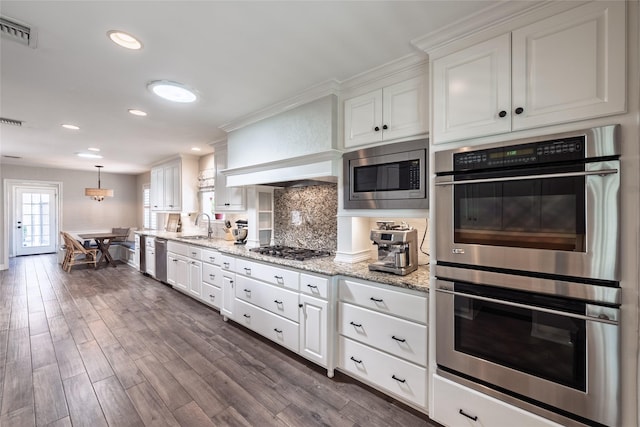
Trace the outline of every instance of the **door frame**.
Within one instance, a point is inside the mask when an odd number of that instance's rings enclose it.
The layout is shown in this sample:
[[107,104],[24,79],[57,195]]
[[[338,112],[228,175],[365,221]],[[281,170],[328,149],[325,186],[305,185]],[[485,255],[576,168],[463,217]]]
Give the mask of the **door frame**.
[[29,180],[20,179],[5,179],[3,191],[5,196],[4,211],[4,218],[8,219],[4,223],[3,235],[5,236],[4,247],[4,257],[3,264],[8,267],[8,261],[10,257],[15,257],[16,252],[15,241],[15,227],[10,227],[10,224],[15,224],[16,220],[15,215],[15,203],[14,196],[16,187],[23,186],[38,188],[55,189],[58,195],[57,208],[57,221],[55,225],[56,247],[56,252],[58,251],[60,243],[58,235],[63,221],[63,211],[62,207],[63,193],[63,183],[59,181]]

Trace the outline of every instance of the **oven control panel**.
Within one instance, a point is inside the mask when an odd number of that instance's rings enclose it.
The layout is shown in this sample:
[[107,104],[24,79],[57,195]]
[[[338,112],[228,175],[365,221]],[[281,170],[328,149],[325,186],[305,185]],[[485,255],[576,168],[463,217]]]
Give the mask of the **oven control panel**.
[[454,171],[463,170],[493,168],[552,163],[570,160],[584,159],[584,137],[580,136],[559,140],[547,141],[502,147],[453,154]]

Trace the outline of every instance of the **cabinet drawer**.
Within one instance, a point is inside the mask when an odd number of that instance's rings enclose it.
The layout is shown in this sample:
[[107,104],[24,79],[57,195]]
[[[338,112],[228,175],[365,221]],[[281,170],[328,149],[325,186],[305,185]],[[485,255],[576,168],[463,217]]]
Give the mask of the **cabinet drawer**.
[[223,270],[225,270],[235,272],[236,270],[236,258],[233,257],[225,254],[221,254],[220,256],[221,266]]
[[221,255],[219,252],[208,249],[201,249],[201,260],[207,263],[209,263],[220,266],[221,264]]
[[339,347],[338,366],[353,375],[392,393],[421,407],[427,407],[426,391],[427,387],[427,372],[425,368],[418,366],[341,336],[339,336]]
[[329,279],[326,277],[312,275],[304,273],[300,273],[300,292],[316,297],[327,299],[328,295]]
[[236,278],[236,285],[235,292],[236,298],[249,302],[271,312],[285,317],[295,322],[299,322],[299,309],[298,305],[299,294],[285,289],[264,283],[239,274]]
[[300,275],[298,272],[284,268],[269,265],[251,261],[240,257],[236,262],[236,272],[245,276],[257,279],[276,285],[295,290],[299,290],[299,279]]
[[234,319],[240,324],[293,351],[297,353],[299,350],[299,324],[276,315],[253,305],[247,303],[241,300],[236,299]]
[[202,271],[202,282],[219,287],[223,286],[222,285],[222,271],[221,267],[203,262],[202,266],[203,270]]
[[426,325],[419,324],[376,312],[356,306],[340,302],[338,307],[339,313],[339,333],[350,338],[393,354],[422,366],[427,366],[427,339],[428,333]]
[[362,306],[377,311],[409,319],[425,324],[427,323],[427,310],[428,306],[426,297],[401,292],[357,282],[351,280],[341,279],[339,283],[339,300]]
[[186,244],[180,243],[173,241],[169,240],[167,244],[167,252],[169,252],[185,256],[189,256],[189,246]]
[[[552,426],[559,427],[556,423],[473,390],[434,374],[433,379],[434,406],[429,416],[434,420],[446,426],[490,427],[497,426],[516,425],[522,427],[548,427]],[[474,416],[478,418],[473,420]]]
[[200,248],[196,246],[188,246],[188,251],[186,255],[191,258],[198,260],[201,260],[201,248]]
[[201,300],[206,304],[214,307],[220,309],[221,300],[222,296],[220,287],[209,284],[202,282],[202,289]]

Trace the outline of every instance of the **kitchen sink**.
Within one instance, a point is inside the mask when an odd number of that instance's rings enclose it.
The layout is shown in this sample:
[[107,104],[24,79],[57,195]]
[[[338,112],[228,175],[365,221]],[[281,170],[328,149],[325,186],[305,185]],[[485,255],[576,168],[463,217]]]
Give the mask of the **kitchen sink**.
[[193,235],[191,236],[181,236],[182,239],[193,240],[209,240],[208,236],[204,235]]

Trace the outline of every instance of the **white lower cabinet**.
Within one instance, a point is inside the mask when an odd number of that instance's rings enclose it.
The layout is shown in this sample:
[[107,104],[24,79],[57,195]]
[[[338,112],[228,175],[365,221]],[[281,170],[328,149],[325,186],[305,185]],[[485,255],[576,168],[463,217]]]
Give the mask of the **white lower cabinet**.
[[526,427],[561,427],[556,423],[466,387],[434,374],[433,379],[433,407],[429,417],[445,426],[478,427],[511,426]]
[[150,276],[155,278],[156,273],[155,268],[155,238],[147,236],[145,239],[145,273],[149,274]]
[[[329,326],[328,315],[329,303],[325,300],[301,294],[299,299],[300,311],[300,346],[299,351],[302,356],[323,366],[328,366],[329,362],[328,357],[329,338],[328,330]],[[333,376],[331,371],[328,376]]]
[[338,366],[349,373],[365,382],[421,407],[426,407],[427,373],[426,368],[403,360],[376,349],[359,343],[340,335],[339,340],[339,353]]
[[248,328],[281,345],[297,353],[299,348],[298,323],[289,320],[242,300],[235,300],[235,307],[236,315],[234,320]]
[[209,250],[202,250],[202,288],[200,298],[202,302],[220,310],[222,301],[222,277],[223,279],[222,268],[215,263],[220,261],[220,255],[218,252]]
[[192,260],[189,260],[188,269],[189,273],[188,290],[189,293],[192,297],[200,299],[202,292],[202,262],[198,260]]
[[237,285],[235,291],[236,298],[256,305],[295,322],[299,322],[298,292],[295,292],[267,284],[254,279],[248,278],[241,275],[237,275],[236,280]]
[[200,260],[200,248],[172,241],[169,241],[167,245],[167,283],[176,289],[186,293],[195,298],[200,298],[202,287],[202,263]]
[[187,293],[189,286],[189,268],[187,258],[181,255],[169,252],[167,256],[167,283],[176,289]]
[[340,279],[338,283],[338,354],[337,367],[347,373],[424,411],[427,407],[427,344],[428,340],[427,315],[428,304],[426,294],[419,292],[356,279]]

